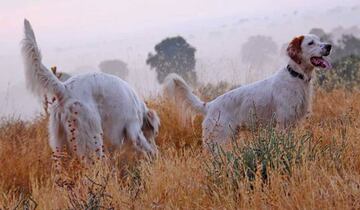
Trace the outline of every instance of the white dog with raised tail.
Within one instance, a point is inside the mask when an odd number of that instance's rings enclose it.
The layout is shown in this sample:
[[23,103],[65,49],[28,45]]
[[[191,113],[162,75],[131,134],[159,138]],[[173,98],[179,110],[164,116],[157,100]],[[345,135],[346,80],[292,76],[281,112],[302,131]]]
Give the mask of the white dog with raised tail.
[[135,150],[151,155],[155,155],[157,151],[155,140],[159,128],[160,122],[156,112],[147,108],[146,104],[140,99],[132,88],[124,81],[117,77],[102,73],[90,73],[72,77],[65,82],[61,82],[54,74],[43,65],[40,51],[37,45],[34,33],[29,21],[25,20],[24,25],[25,37],[22,42],[22,52],[24,60],[27,87],[41,99],[46,93],[55,97],[55,103],[51,106],[50,113],[49,131],[50,137],[50,145],[55,154],[58,154],[64,150],[75,152],[80,158],[85,157],[90,157],[92,153],[100,157],[104,157],[104,140],[112,148],[117,148],[126,143],[132,145]]
[[254,117],[257,123],[266,124],[270,122],[274,116],[277,125],[281,128],[285,128],[293,125],[306,115],[310,110],[312,91],[312,83],[313,71],[315,67],[326,69],[332,67],[325,57],[329,55],[331,50],[331,45],[320,41],[318,37],[314,35],[305,35],[294,38],[290,43],[287,49],[289,60],[288,64],[271,77],[230,91],[207,103],[202,101],[196,96],[192,92],[191,88],[186,84],[184,80],[177,75],[173,74],[166,79],[165,90],[170,97],[175,97],[177,104],[184,104],[188,107],[203,114],[205,117],[202,125],[203,131],[203,143],[211,142],[222,143],[231,138],[243,126],[247,127],[254,122]]

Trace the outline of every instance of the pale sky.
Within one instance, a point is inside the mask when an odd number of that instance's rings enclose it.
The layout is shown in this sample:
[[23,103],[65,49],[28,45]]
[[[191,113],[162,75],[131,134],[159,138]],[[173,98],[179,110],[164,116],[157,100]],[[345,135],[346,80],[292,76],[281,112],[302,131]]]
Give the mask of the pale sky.
[[298,11],[310,9],[317,10],[322,10],[336,6],[345,5],[355,5],[359,0],[260,0],[101,0],[0,0],[0,15],[1,37],[12,38],[14,32],[18,31],[19,25],[24,17],[29,19],[37,24],[38,30],[67,29],[73,35],[80,31],[86,30],[90,33],[96,33],[101,29],[101,31],[107,31],[114,27],[121,28],[127,32],[145,29],[150,27],[190,20],[205,18],[213,18],[233,15],[248,16],[266,14],[275,14],[281,12],[296,10]]

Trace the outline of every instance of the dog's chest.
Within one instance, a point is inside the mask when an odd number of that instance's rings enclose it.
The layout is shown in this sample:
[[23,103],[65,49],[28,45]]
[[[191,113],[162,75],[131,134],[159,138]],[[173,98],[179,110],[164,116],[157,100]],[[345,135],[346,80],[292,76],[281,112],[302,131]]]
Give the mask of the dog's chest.
[[291,88],[287,89],[287,93],[283,99],[282,97],[282,103],[286,103],[288,108],[291,110],[288,110],[296,113],[294,114],[298,116],[298,117],[302,117],[309,111],[311,99],[312,90],[310,84],[302,84]]

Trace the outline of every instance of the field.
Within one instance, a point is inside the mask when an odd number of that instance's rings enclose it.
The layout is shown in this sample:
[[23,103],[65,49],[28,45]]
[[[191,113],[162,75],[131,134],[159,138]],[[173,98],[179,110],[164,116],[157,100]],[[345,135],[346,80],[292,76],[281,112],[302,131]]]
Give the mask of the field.
[[195,118],[192,123],[182,124],[176,114],[176,110],[169,104],[159,99],[149,100],[149,104],[158,111],[162,122],[160,133],[157,140],[160,151],[159,156],[151,161],[144,160],[135,162],[133,157],[119,153],[113,161],[97,162],[92,166],[85,168],[72,158],[65,155],[61,171],[56,170],[48,144],[47,119],[44,115],[31,122],[24,122],[14,119],[3,120],[0,127],[0,209],[180,209],[360,209],[360,93],[341,90],[326,92],[317,90],[313,102],[313,114],[288,132],[278,132],[270,128],[261,128],[251,131],[245,131],[235,140],[222,148],[214,145],[214,152],[203,152],[201,145],[201,137],[200,118]]

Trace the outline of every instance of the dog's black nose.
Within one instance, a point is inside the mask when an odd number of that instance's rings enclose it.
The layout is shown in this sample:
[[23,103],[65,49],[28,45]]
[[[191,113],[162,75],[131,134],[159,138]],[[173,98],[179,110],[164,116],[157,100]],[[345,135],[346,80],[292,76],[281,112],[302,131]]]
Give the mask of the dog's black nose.
[[330,44],[326,44],[325,47],[326,51],[329,52],[331,51],[332,45]]

